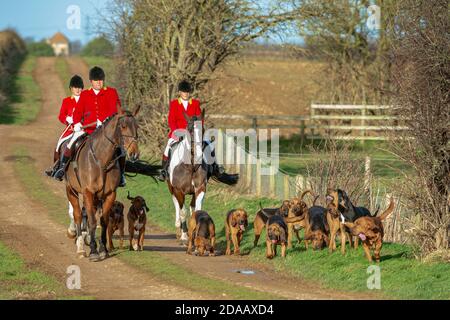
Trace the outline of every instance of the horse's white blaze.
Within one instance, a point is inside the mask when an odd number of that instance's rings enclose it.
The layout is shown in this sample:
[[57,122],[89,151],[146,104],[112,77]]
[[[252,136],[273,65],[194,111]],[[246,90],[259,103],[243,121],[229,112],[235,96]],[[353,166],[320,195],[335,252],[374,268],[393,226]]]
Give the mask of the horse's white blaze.
[[196,198],[195,204],[195,208],[196,212],[197,210],[201,210],[203,198],[204,198],[205,192],[202,191]]
[[178,201],[174,195],[172,195],[172,198],[176,211],[175,227],[178,228],[181,226],[180,215],[180,207],[178,203]]

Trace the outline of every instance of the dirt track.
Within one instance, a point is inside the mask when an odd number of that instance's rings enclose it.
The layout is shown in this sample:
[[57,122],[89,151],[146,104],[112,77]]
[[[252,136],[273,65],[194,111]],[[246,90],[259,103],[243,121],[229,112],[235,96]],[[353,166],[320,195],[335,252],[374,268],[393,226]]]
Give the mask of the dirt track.
[[[117,258],[113,257],[99,263],[92,263],[85,259],[76,259],[74,243],[66,238],[64,227],[50,220],[44,208],[29,198],[20,182],[14,175],[14,147],[24,145],[40,173],[50,165],[53,145],[62,128],[56,117],[62,99],[66,93],[63,85],[54,68],[55,58],[39,58],[34,76],[40,87],[43,99],[42,109],[36,121],[26,126],[0,126],[0,178],[1,183],[0,202],[0,240],[16,250],[29,264],[54,275],[65,283],[67,267],[72,264],[80,265],[82,274],[82,293],[100,299],[200,299],[215,298],[161,281],[156,277],[129,266]],[[266,267],[251,265],[245,258],[220,256],[212,258],[205,264],[205,259],[186,255],[183,248],[179,247],[173,235],[164,234],[151,227],[145,249],[158,251],[173,262],[208,277],[267,292],[291,299],[353,299],[362,298],[361,294],[351,294],[321,289],[316,285],[287,277]],[[78,58],[69,58],[68,62],[71,73],[78,73],[87,81],[87,66]],[[47,179],[48,187],[59,196],[64,196],[63,184]],[[247,276],[233,272],[233,270],[250,268],[257,271],[254,276]]]

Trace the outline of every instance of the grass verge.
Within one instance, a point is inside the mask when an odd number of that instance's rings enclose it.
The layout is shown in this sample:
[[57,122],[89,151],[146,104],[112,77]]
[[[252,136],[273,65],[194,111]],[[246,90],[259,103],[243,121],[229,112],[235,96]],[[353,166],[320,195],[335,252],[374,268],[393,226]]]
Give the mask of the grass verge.
[[68,295],[64,293],[65,289],[61,286],[60,282],[51,276],[39,271],[28,268],[20,256],[6,246],[4,243],[0,242],[0,300],[23,299],[57,299],[66,300],[93,299],[93,297],[87,296],[82,296]]
[[71,76],[67,62],[65,58],[63,57],[57,57],[56,60],[55,64],[55,68],[59,77],[64,85],[65,91],[68,96],[72,94],[71,93],[68,84],[71,77]]
[[39,87],[33,78],[33,74],[36,64],[36,57],[28,56],[22,64],[17,75],[13,77],[7,103],[0,108],[0,124],[8,124],[23,125],[35,119],[39,113],[41,96]]
[[[287,259],[276,258],[269,262],[265,257],[265,249],[263,239],[257,248],[252,249],[254,235],[251,222],[245,235],[241,247],[241,251],[254,261],[271,264],[278,270],[303,278],[318,282],[324,287],[355,292],[375,293],[367,288],[367,280],[369,276],[367,269],[369,265],[366,260],[361,246],[356,250],[347,250],[346,256],[342,256],[339,251],[329,255],[327,250],[317,251],[306,251],[303,245],[297,245],[287,251]],[[378,291],[380,298],[409,299],[450,299],[450,264],[442,263],[423,263],[412,258],[412,250],[409,246],[390,243],[385,243],[382,250],[381,273],[381,290]],[[150,221],[168,232],[174,232],[174,209],[166,184],[156,184],[150,178],[141,176],[132,179],[128,179],[127,190],[120,189],[119,198],[126,199],[126,191],[130,191],[132,195],[142,195],[152,207],[149,217]],[[209,188],[208,193],[204,202],[203,209],[209,212],[215,223],[218,248],[224,250],[225,246],[224,225],[225,215],[230,209],[241,207],[246,209],[250,216],[249,220],[253,221],[255,212],[259,209],[259,200],[251,197],[238,194],[229,193],[223,188],[216,185]],[[277,201],[263,198],[261,201],[264,206],[276,206]]]

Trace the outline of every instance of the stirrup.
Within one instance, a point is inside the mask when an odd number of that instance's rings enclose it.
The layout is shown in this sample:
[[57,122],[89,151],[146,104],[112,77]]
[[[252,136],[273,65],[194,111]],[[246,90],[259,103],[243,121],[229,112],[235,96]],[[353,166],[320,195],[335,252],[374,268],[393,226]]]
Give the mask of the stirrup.
[[164,170],[161,170],[160,175],[158,177],[159,180],[163,182],[167,180],[167,175],[168,175],[166,170],[162,169]]
[[56,171],[52,177],[59,181],[62,181],[65,173],[65,169],[66,168],[62,167],[60,168]]

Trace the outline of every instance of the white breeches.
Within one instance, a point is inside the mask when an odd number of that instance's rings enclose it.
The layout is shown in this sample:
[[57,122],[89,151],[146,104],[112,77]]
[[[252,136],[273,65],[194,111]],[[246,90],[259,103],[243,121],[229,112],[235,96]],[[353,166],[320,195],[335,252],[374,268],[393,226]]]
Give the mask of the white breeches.
[[[166,146],[164,153],[164,156],[167,157],[169,156],[169,152],[171,144],[175,142],[176,140],[172,138],[169,138],[169,139]],[[206,140],[204,141],[207,142],[210,146],[212,152],[214,150],[213,146],[210,141]]]
[[69,139],[73,136],[73,133],[65,137],[61,137],[58,141],[56,148],[57,153],[59,149],[62,143],[63,143]]
[[67,146],[70,149],[75,141],[81,136],[85,133],[84,132],[83,130],[79,131],[75,131],[72,136],[72,137]]

